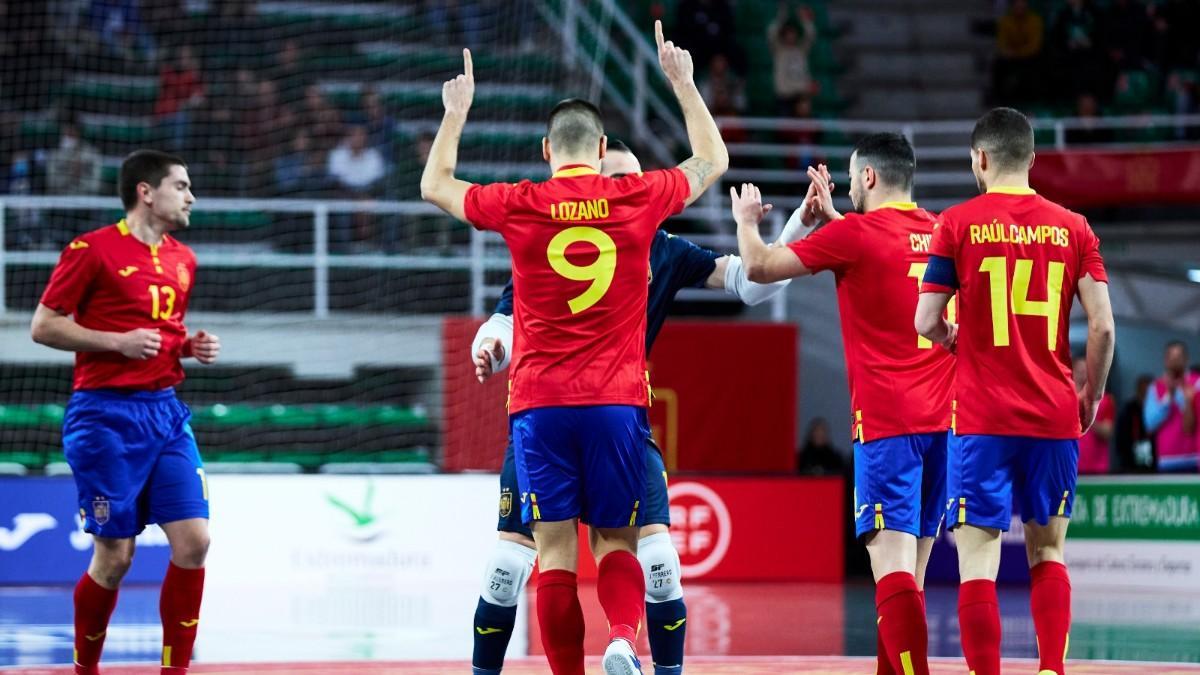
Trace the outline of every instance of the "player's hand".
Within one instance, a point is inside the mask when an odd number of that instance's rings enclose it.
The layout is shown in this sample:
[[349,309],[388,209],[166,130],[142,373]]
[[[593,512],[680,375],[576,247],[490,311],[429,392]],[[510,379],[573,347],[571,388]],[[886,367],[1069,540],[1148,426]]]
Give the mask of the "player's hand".
[[473,64],[470,49],[463,49],[464,73],[444,83],[442,93],[443,104],[447,113],[466,115],[472,104],[475,86],[473,74]]
[[841,216],[834,207],[832,195],[834,188],[834,184],[826,165],[822,164],[815,168],[810,166],[807,170],[810,181],[810,195],[806,197],[806,206],[813,214],[813,218],[822,224],[836,219]]
[[487,338],[481,343],[481,347],[474,356],[474,362],[476,369],[476,377],[480,383],[484,383],[494,372],[493,364],[497,364],[504,360],[505,350],[502,340],[495,338]]
[[1081,432],[1086,433],[1093,424],[1096,418],[1100,401],[1091,393],[1090,388],[1086,386],[1077,392],[1079,404],[1079,411],[1081,427]]
[[665,76],[673,86],[684,85],[693,82],[694,70],[691,54],[686,50],[675,46],[673,42],[664,40],[661,20],[655,20],[655,35],[658,51],[659,61]]
[[762,205],[760,188],[751,183],[742,183],[740,195],[736,187],[731,187],[732,210],[735,221],[740,225],[750,225],[757,226],[765,216],[774,207],[770,204]]
[[956,353],[958,334],[959,336],[959,324],[947,322],[948,330],[947,336],[940,343],[941,346],[952,354]]
[[162,338],[159,329],[151,329],[139,328],[121,334],[119,340],[119,347],[117,351],[129,359],[142,360],[153,358],[158,355],[162,345]]
[[220,341],[219,337],[201,330],[192,337],[190,339],[192,347],[192,353],[196,360],[203,364],[210,364],[216,361],[220,351]]

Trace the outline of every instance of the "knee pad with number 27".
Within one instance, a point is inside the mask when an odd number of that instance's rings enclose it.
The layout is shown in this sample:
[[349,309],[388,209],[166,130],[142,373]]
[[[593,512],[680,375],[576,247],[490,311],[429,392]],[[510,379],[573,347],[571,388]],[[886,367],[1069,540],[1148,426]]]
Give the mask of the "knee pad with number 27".
[[503,607],[512,607],[518,604],[519,599],[531,574],[536,557],[536,551],[515,542],[500,540],[497,545],[488,563],[483,581],[481,596],[486,602]]
[[672,543],[669,533],[661,532],[639,539],[637,556],[646,578],[646,602],[663,602],[680,599],[683,595],[681,583],[681,568],[679,556]]

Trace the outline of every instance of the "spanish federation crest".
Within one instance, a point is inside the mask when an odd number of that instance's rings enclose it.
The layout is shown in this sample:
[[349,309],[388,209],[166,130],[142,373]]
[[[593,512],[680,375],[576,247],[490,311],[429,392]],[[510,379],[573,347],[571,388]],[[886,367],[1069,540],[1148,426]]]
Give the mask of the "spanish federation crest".
[[177,278],[180,286],[183,291],[188,291],[191,281],[190,273],[187,267],[184,263],[181,262],[177,264]]
[[93,518],[98,525],[104,525],[109,521],[110,515],[110,504],[107,498],[103,497],[98,497],[93,500],[92,504]]
[[512,506],[512,493],[506,490],[501,493],[499,501],[499,513],[500,517],[505,518],[511,514]]

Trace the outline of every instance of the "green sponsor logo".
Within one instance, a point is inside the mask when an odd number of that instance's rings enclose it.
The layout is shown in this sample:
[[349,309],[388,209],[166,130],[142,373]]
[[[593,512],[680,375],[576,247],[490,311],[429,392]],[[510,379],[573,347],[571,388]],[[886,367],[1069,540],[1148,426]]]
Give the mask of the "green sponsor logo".
[[1162,540],[1200,542],[1200,481],[1148,479],[1143,480],[1110,481],[1100,480],[1082,480],[1078,486],[1069,532],[1071,539],[1086,539]]

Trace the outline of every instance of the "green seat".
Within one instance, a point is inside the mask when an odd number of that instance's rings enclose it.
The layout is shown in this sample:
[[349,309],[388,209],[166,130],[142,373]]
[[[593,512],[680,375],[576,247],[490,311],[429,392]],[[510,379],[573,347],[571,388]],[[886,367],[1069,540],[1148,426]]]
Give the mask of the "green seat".
[[395,406],[377,406],[371,410],[371,419],[375,424],[391,426],[414,426],[428,424],[428,418],[414,409]]
[[154,78],[144,78],[132,77],[125,80],[119,78],[91,79],[82,78],[70,82],[66,88],[66,93],[72,97],[87,99],[97,99],[107,101],[119,101],[133,103],[142,103],[153,102],[158,96],[158,81]]
[[0,426],[39,426],[42,422],[42,416],[37,409],[27,406],[22,406],[0,405]]
[[299,406],[291,406],[276,404],[265,408],[264,419],[267,423],[286,426],[317,426],[322,418],[315,408]]
[[370,419],[369,412],[365,409],[358,406],[348,405],[323,405],[318,407],[317,411],[323,424],[327,426],[348,426],[369,424]]
[[29,451],[4,451],[0,453],[0,463],[12,463],[19,464],[30,469],[39,469],[45,465],[49,459],[48,454]]
[[258,424],[264,420],[264,408],[238,404],[229,405],[223,404],[216,404],[211,406],[197,408],[193,410],[193,416],[196,421],[233,426],[244,426]]

